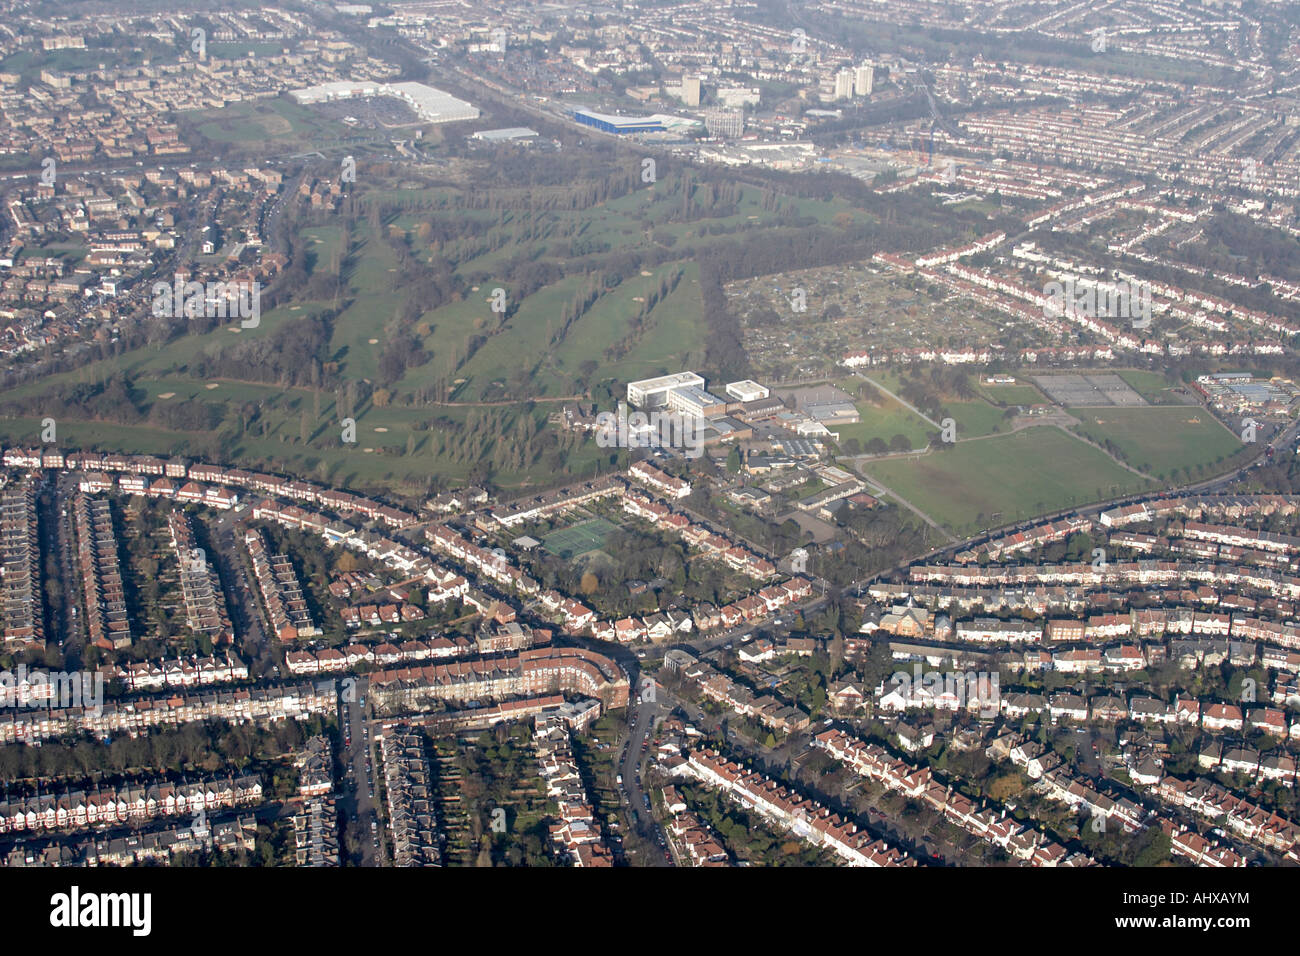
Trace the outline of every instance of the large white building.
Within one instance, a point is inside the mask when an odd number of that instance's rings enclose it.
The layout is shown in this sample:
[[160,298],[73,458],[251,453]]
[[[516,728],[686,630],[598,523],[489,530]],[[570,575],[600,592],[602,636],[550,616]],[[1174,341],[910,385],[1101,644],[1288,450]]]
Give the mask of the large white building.
[[627,400],[630,405],[640,408],[653,408],[668,405],[668,395],[672,390],[692,387],[703,388],[705,382],[704,378],[693,372],[685,371],[645,380],[629,382],[627,386]]
[[358,97],[391,96],[406,101],[422,121],[429,123],[445,123],[479,118],[479,110],[468,103],[441,90],[417,82],[402,82],[396,83],[339,81],[326,83],[290,92],[291,96],[300,104],[311,104]]
[[670,390],[666,396],[666,403],[669,409],[697,418],[711,417],[725,414],[726,402],[708,392],[701,386],[690,385]]
[[743,380],[725,385],[725,393],[740,402],[750,402],[768,398],[770,394],[769,389],[752,380]]
[[874,67],[869,64],[864,64],[857,67],[854,72],[854,91],[856,96],[868,96],[873,92],[874,82]]
[[696,107],[700,105],[702,91],[700,75],[687,75],[683,76],[681,85],[683,102],[689,106]]
[[723,106],[729,108],[741,108],[747,106],[758,106],[761,99],[760,90],[756,88],[736,87],[720,88],[715,91],[715,99]]
[[838,100],[852,99],[854,88],[854,72],[848,68],[840,70],[834,77],[835,87],[834,97]]
[[742,136],[744,131],[744,118],[743,111],[736,109],[713,109],[705,112],[705,123],[706,129],[710,135],[734,138]]

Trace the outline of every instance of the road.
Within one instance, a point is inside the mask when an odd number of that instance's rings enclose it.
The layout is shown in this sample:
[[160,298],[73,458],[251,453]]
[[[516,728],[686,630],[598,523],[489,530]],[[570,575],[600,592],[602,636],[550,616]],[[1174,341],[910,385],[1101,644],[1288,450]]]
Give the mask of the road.
[[78,490],[78,479],[69,475],[60,475],[45,486],[37,500],[41,541],[40,553],[43,561],[50,555],[57,555],[56,566],[62,600],[60,608],[50,608],[51,639],[55,640],[67,656],[70,666],[80,662],[85,643],[78,619],[84,586],[77,573],[78,550],[73,533],[73,506]]
[[[651,699],[640,699],[634,687],[629,707],[629,733],[620,755],[619,770],[622,780],[619,788],[629,808],[631,819],[640,837],[663,850],[667,849],[667,842],[662,830],[648,807],[648,796],[642,785],[642,773],[647,744],[661,715],[659,700],[662,688],[647,696]],[[671,863],[659,853],[655,853],[647,860],[640,861],[641,865],[663,866]]]
[[225,573],[220,575],[232,624],[245,656],[250,666],[260,658],[269,656],[271,649],[270,640],[263,626],[263,617],[258,603],[260,599],[254,587],[243,558],[242,536],[244,529],[239,513],[229,510],[209,524],[209,537]]
[[339,682],[339,709],[341,729],[344,736],[343,763],[346,769],[338,800],[340,812],[348,820],[359,821],[360,846],[348,848],[360,851],[362,867],[379,867],[387,864],[386,844],[383,838],[384,824],[382,811],[377,801],[375,775],[378,765],[375,744],[367,704],[368,681],[364,677],[345,678]]

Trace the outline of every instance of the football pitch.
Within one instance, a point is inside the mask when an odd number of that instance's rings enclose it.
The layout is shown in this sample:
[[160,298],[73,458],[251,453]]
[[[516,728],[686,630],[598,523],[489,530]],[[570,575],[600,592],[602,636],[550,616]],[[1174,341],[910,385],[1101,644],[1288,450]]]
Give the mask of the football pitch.
[[550,533],[542,540],[542,546],[548,553],[564,559],[579,557],[601,548],[609,535],[618,529],[616,525],[602,518],[593,518]]

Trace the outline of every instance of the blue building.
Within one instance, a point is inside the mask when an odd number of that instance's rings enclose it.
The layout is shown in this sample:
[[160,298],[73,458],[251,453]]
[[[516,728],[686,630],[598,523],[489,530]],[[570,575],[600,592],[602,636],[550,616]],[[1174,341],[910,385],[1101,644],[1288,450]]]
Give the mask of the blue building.
[[628,117],[603,114],[588,110],[580,109],[574,111],[574,118],[578,123],[590,126],[608,133],[623,134],[664,131],[665,127],[660,117]]

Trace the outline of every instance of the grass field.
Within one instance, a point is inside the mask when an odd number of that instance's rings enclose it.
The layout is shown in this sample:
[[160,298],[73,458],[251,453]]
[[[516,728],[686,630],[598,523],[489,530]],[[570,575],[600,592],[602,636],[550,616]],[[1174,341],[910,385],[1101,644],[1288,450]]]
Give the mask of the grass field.
[[1195,398],[1189,394],[1181,395],[1175,392],[1166,377],[1160,373],[1131,369],[1129,370],[1116,370],[1118,375],[1149,402],[1160,405],[1179,404],[1195,404]]
[[1188,478],[1185,469],[1195,469],[1199,464],[1211,465],[1220,457],[1226,458],[1242,448],[1241,440],[1200,407],[1152,406],[1143,408],[1076,409],[1073,414],[1082,421],[1079,431],[1097,443],[1107,439],[1115,445],[1129,464],[1162,478]]
[[[914,448],[924,447],[925,435],[939,430],[882,391],[882,402],[878,407],[859,402],[858,407],[864,421],[858,425],[838,426],[842,440],[856,436],[863,442],[879,436],[887,441],[896,433],[903,434],[912,440]],[[948,413],[955,420],[960,438],[988,435],[1004,427],[1004,411],[982,397],[969,401],[949,400],[943,403]],[[868,375],[870,379],[899,395],[904,379],[898,372],[873,368]],[[851,393],[861,384],[861,379],[849,378],[836,383]]]
[[958,439],[992,434],[996,431],[1006,429],[1008,423],[1004,418],[1004,411],[982,400],[968,402],[949,401],[944,405],[956,423]]
[[925,455],[867,463],[865,471],[955,533],[973,533],[995,522],[1007,522],[1146,487],[1147,483],[1114,463],[1104,454],[1054,427],[1037,427],[1011,434],[957,444],[954,448]]
[[294,102],[286,96],[276,98],[236,103],[214,110],[187,111],[179,114],[180,124],[188,133],[187,142],[193,142],[196,135],[209,143],[235,148],[295,150],[328,149],[346,140],[357,140],[357,132]]
[[547,534],[542,543],[542,547],[551,554],[566,560],[581,557],[601,548],[610,534],[618,530],[617,526],[602,518],[593,518]]
[[875,437],[888,442],[898,433],[908,438],[913,448],[922,448],[926,443],[928,433],[935,430],[920,418],[893,399],[882,394],[882,402],[878,405],[872,405],[865,402],[855,402],[861,416],[860,423],[834,426],[832,430],[840,434],[841,445],[850,438],[856,438],[863,446]]
[[1029,405],[1042,403],[1048,401],[1037,388],[1028,383],[1022,384],[1018,383],[1014,385],[992,385],[981,383],[976,386],[976,390],[992,403],[1002,402],[1008,405]]

